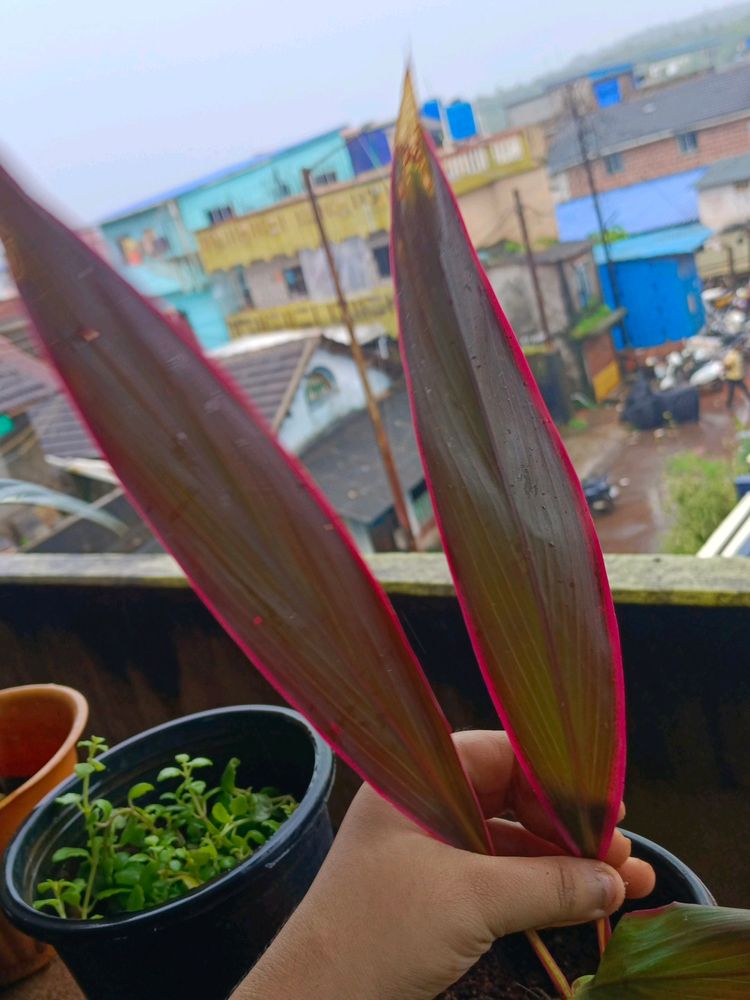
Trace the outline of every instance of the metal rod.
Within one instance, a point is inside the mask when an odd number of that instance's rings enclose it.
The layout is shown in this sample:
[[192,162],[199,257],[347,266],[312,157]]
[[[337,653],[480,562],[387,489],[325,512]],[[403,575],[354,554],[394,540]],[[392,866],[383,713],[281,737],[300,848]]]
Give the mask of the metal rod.
[[553,343],[549,327],[540,284],[530,240],[523,206],[518,189],[513,189],[513,195],[516,212],[525,249],[527,261],[530,273],[541,325],[546,344],[551,347]]
[[310,169],[303,169],[303,178],[328,264],[345,326],[349,335],[352,354],[362,385],[377,444],[393,498],[396,517],[405,537],[407,548],[412,551],[416,548],[402,486],[378,404],[369,382],[363,351],[357,339],[351,312],[341,284],[340,278],[326,230],[318,201],[315,193]]

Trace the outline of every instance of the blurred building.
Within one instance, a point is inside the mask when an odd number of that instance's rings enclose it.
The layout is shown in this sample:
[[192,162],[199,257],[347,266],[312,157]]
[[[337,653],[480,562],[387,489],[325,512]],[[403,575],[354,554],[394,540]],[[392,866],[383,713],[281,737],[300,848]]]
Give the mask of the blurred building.
[[204,347],[218,346],[228,339],[225,317],[235,304],[222,299],[222,286],[214,287],[204,270],[199,256],[195,233],[208,226],[264,208],[301,191],[301,172],[304,167],[314,170],[317,184],[324,185],[353,177],[352,163],[341,130],[336,129],[277,151],[260,155],[144,200],[109,217],[100,224],[111,258],[130,281],[143,293],[163,300],[185,316]]
[[[279,329],[334,326],[343,322],[309,200],[300,195],[263,210],[218,222],[196,234],[203,266],[221,292],[222,300],[233,305],[227,320],[232,338]],[[527,220],[533,243],[556,239],[554,207],[545,172],[543,138],[538,130],[516,130],[470,141],[442,154],[443,164],[459,200],[469,233],[478,248],[489,247],[503,240],[520,244],[521,235],[513,201],[514,188],[530,208]],[[319,190],[319,202],[342,282],[355,322],[382,334],[396,332],[389,254],[390,206],[389,170],[384,168],[361,173],[348,183],[328,185]],[[355,137],[360,144],[370,143],[370,133]],[[346,138],[351,150],[354,136]]]
[[585,163],[588,157],[607,227],[618,227],[631,234],[693,222],[698,220],[698,197],[696,186],[708,166],[721,159],[750,152],[750,65],[743,65],[727,71],[690,79],[629,101],[581,115],[579,121],[568,120],[551,143],[547,162],[557,203],[556,214],[562,239],[586,238],[596,231],[597,223]]
[[697,257],[699,271],[702,277],[708,279],[720,279],[732,283],[750,275],[750,153],[719,161],[707,170],[697,184],[700,221],[715,232],[715,236],[708,240]]

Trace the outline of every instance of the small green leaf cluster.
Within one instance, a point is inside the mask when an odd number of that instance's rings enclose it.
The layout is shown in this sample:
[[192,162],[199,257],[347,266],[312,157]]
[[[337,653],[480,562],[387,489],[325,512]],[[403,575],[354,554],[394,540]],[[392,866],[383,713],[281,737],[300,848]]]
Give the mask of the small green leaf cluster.
[[[62,846],[52,855],[56,875],[39,882],[34,908],[49,910],[61,918],[96,919],[134,912],[174,900],[235,867],[263,845],[298,808],[295,799],[267,786],[259,791],[237,787],[238,758],[228,760],[217,787],[208,788],[199,771],[214,764],[209,758],[177,754],[173,764],[162,767],[153,782],[140,782],[130,787],[125,804],[116,806],[105,798],[90,798],[91,776],[107,767],[98,757],[109,748],[102,738],[94,736],[77,744],[86,752],[86,759],[74,768],[81,781],[81,792],[68,792],[56,800],[61,806],[75,806],[84,820],[85,840],[82,846]],[[173,783],[170,788],[156,795],[156,784]]]

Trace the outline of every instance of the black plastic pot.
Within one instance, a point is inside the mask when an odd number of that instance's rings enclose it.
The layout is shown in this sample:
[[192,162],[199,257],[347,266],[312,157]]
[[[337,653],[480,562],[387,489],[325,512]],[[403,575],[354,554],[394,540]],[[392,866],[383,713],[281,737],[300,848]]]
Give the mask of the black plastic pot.
[[623,831],[632,842],[632,855],[648,862],[654,867],[657,876],[655,889],[650,896],[642,900],[628,901],[621,911],[622,914],[661,906],[673,902],[691,903],[715,906],[716,900],[700,878],[682,861],[659,845],[643,837],[628,831]]
[[122,801],[131,784],[150,778],[178,752],[211,757],[216,766],[201,773],[208,781],[217,780],[226,761],[236,755],[241,761],[237,782],[258,788],[271,784],[301,801],[295,813],[262,848],[232,871],[173,903],[117,918],[94,921],[63,920],[31,907],[38,881],[49,873],[51,856],[59,846],[81,842],[80,822],[73,808],[60,807],[53,800],[63,791],[78,790],[78,778],[67,782],[41,802],[15,836],[5,856],[0,901],[14,925],[55,947],[90,1000],[183,1000],[187,997],[224,1000],[253,964],[306,893],[332,842],[332,832],[326,804],[333,777],[333,757],[329,748],[301,716],[288,709],[264,706],[238,706],[193,715],[156,727],[120,744],[101,757],[108,769],[92,778],[92,795]]
[[[513,934],[496,942],[483,958],[452,987],[440,996],[440,1000],[467,1000],[478,997],[489,1000],[549,995],[549,980],[523,934]],[[652,894],[645,899],[629,901],[613,919],[614,925],[624,913],[658,907],[676,902],[716,905],[712,895],[697,875],[675,856],[646,838],[624,831],[632,841],[632,855],[653,864],[656,872],[656,886]],[[596,970],[599,960],[595,932],[591,924],[542,931],[542,937],[570,982]]]

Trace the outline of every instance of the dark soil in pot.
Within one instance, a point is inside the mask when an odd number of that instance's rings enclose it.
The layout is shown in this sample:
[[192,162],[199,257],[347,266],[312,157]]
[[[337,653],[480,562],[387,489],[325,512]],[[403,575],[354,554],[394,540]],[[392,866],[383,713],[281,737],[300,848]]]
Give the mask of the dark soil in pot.
[[0,898],[12,921],[24,931],[53,944],[90,1000],[183,1000],[187,997],[224,1000],[257,959],[307,891],[330,846],[332,835],[326,804],[334,770],[331,751],[303,718],[290,710],[263,706],[242,706],[197,714],[160,726],[118,745],[102,757],[108,769],[92,779],[92,795],[120,802],[135,782],[152,779],[179,752],[210,757],[215,766],[200,773],[210,783],[215,783],[231,756],[241,759],[237,782],[257,788],[272,785],[298,799],[299,808],[258,851],[231,871],[167,905],[97,921],[64,920],[30,907],[39,879],[47,876],[55,848],[82,841],[75,812],[53,802],[62,791],[79,790],[77,778],[67,782],[41,803],[19,831],[5,856]]
[[[524,935],[519,933],[496,942],[488,953],[457,983],[441,995],[440,1000],[526,1000],[553,997],[548,977]],[[657,880],[655,891],[645,899],[626,904],[621,913],[665,905],[674,901],[714,905],[713,897],[695,874],[671,854],[644,838],[628,833],[633,842],[633,855],[648,861],[656,868]],[[542,931],[542,937],[556,960],[570,981],[595,971],[598,964],[598,949],[595,929],[592,924],[579,927]]]

